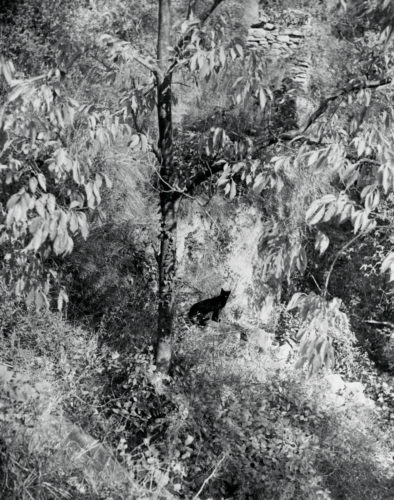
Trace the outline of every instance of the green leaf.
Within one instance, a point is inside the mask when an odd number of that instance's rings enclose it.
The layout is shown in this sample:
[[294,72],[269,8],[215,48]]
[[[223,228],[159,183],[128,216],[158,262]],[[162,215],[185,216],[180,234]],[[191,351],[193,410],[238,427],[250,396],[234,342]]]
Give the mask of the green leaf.
[[222,143],[223,134],[223,130],[221,127],[217,127],[214,129],[213,138],[213,143],[214,147],[221,147]]
[[238,162],[233,165],[232,166],[232,172],[234,173],[238,173],[241,169],[245,167],[245,163],[243,162]]
[[110,189],[112,188],[112,182],[109,177],[105,174],[101,174],[105,182],[107,188]]
[[79,212],[77,215],[80,229],[82,237],[86,240],[88,236],[89,232],[86,215],[82,212]]
[[56,206],[56,200],[54,196],[55,195],[49,194],[48,193],[46,203],[47,209],[50,214],[53,214],[55,210]]
[[85,185],[85,189],[87,200],[87,202],[88,208],[93,209],[95,208],[95,198],[93,192],[93,186],[91,181]]
[[36,289],[35,292],[35,302],[36,310],[39,311],[45,308],[49,308],[49,303],[47,298],[43,291],[40,289]]
[[336,196],[332,194],[328,194],[320,198],[320,203],[323,204],[328,204],[336,201]]
[[18,84],[8,95],[7,101],[10,103],[18,99],[24,92],[26,89],[27,88],[25,84]]
[[306,297],[306,294],[302,292],[296,292],[292,297],[286,308],[287,312],[288,311],[292,310],[298,307],[301,303],[303,298]]
[[218,186],[222,186],[228,182],[229,178],[229,174],[228,172],[224,172],[218,180],[217,182]]
[[318,231],[317,236],[315,242],[315,249],[318,250],[320,255],[323,255],[324,253],[327,249],[329,245],[329,241],[330,241],[326,234],[325,235],[322,231]]
[[299,358],[295,364],[295,368],[298,369],[302,368],[304,364],[308,361],[308,357],[304,355]]
[[43,190],[44,191],[46,191],[46,179],[44,175],[45,174],[40,173],[39,172],[37,176],[38,182],[40,186]]
[[19,201],[21,197],[22,192],[20,192],[11,196],[7,203],[7,209],[9,210],[13,208]]
[[240,44],[236,44],[235,47],[235,49],[241,59],[245,58],[244,57],[244,52],[243,48]]
[[231,184],[230,194],[229,196],[230,200],[234,199],[234,198],[236,195],[236,185],[234,181],[232,179]]
[[78,218],[76,213],[74,212],[76,211],[72,211],[70,218],[69,224],[69,228],[72,233],[76,233],[78,231],[79,227]]
[[253,186],[253,190],[257,193],[260,193],[265,187],[267,184],[268,179],[267,178],[266,174],[260,173],[256,176]]
[[315,201],[308,210],[306,214],[306,221],[308,225],[315,225],[320,222],[323,218],[325,211],[325,207],[320,204],[318,199],[316,203]]
[[354,219],[354,234],[355,234],[361,229],[363,221],[363,217],[365,213],[364,211],[358,211],[357,214]]
[[141,148],[142,152],[146,152],[148,149],[148,142],[147,137],[143,134],[141,134],[140,137],[141,144]]
[[259,102],[261,110],[265,110],[264,109],[266,105],[267,100],[265,92],[263,88],[260,88],[259,91]]
[[384,260],[381,267],[381,272],[382,274],[388,270],[391,270],[394,266],[394,252],[392,252],[388,254]]
[[79,162],[75,160],[72,162],[72,166],[73,178],[74,182],[79,185],[83,183],[83,176],[81,175],[81,171]]
[[62,311],[63,307],[63,306],[65,303],[67,304],[69,300],[68,296],[64,288],[61,288],[58,296],[57,303],[57,307],[59,311]]
[[39,216],[32,219],[29,224],[29,230],[32,235],[34,235],[42,226],[44,222],[44,219],[40,216]]
[[38,185],[38,181],[36,177],[31,177],[29,180],[29,187],[30,191],[34,194],[36,190]]
[[307,265],[307,259],[305,250],[302,246],[299,251],[298,256],[296,261],[297,269],[298,269],[300,273],[304,273],[306,269]]

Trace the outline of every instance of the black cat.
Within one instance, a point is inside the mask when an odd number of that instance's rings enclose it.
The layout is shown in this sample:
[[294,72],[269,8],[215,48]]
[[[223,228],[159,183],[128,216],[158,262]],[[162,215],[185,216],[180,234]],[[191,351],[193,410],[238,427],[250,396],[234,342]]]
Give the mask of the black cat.
[[210,314],[212,311],[212,315],[211,319],[216,322],[219,322],[219,313],[225,306],[231,291],[226,291],[221,288],[221,292],[219,296],[208,299],[203,300],[194,304],[190,309],[188,315],[189,319],[194,323],[197,323],[204,327],[209,319]]

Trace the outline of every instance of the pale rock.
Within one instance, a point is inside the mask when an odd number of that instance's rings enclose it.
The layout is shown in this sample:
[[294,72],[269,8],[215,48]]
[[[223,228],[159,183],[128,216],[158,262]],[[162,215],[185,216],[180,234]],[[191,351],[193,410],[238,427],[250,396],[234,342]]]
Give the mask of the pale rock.
[[292,355],[293,351],[292,347],[288,344],[286,343],[278,347],[275,354],[278,361],[286,363]]
[[258,39],[263,38],[265,38],[266,34],[266,30],[263,28],[250,28],[248,32],[248,35]]
[[361,406],[372,408],[375,406],[373,400],[364,395],[364,387],[362,383],[358,382],[347,382],[346,385],[346,389],[348,393],[352,398],[353,402]]
[[345,390],[345,383],[341,376],[339,374],[335,374],[331,373],[331,374],[326,375],[326,379],[329,385],[331,392],[335,393],[339,393]]
[[347,382],[338,374],[330,373],[325,378],[328,383],[330,391],[327,395],[329,400],[338,404],[339,405],[345,404],[345,402],[350,400],[354,404],[367,408],[373,408],[375,405],[372,399],[365,396],[363,383],[357,382]]
[[262,308],[260,310],[259,317],[259,321],[264,324],[268,324],[269,323],[275,308],[275,301],[273,296],[267,296],[264,301]]
[[290,41],[290,39],[288,35],[280,34],[277,37],[277,39],[279,42],[286,43]]
[[256,346],[265,351],[266,351],[271,347],[272,343],[272,334],[263,329],[259,328],[254,328],[249,330],[248,335],[248,342],[251,344]]

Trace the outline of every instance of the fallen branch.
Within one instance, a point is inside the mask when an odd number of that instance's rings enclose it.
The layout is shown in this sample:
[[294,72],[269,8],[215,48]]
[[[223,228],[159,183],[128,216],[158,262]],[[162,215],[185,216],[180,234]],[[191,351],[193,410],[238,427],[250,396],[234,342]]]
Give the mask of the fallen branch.
[[226,457],[226,455],[224,454],[215,467],[212,472],[204,481],[201,487],[197,493],[192,499],[193,500],[197,500],[205,487],[208,483],[215,475],[219,468],[221,464],[224,460]]

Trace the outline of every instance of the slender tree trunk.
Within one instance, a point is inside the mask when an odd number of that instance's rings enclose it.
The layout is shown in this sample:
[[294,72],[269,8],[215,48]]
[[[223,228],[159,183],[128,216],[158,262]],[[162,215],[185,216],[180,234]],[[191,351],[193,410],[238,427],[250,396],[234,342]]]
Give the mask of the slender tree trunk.
[[[155,345],[156,364],[160,372],[167,373],[170,367],[172,353],[171,340],[173,321],[174,286],[176,271],[176,256],[177,210],[181,197],[171,188],[176,184],[177,174],[173,159],[172,110],[172,74],[169,70],[170,66],[171,26],[171,0],[159,0],[159,13],[157,55],[159,70],[156,76],[157,80],[157,102],[159,137],[160,177],[160,201],[161,223],[159,269],[159,302],[157,335]],[[203,24],[209,16],[224,0],[191,0],[190,9],[196,8],[200,20]],[[191,185],[203,181],[207,174],[196,176]]]
[[171,340],[173,317],[174,280],[176,271],[176,253],[177,201],[175,193],[170,190],[174,181],[175,173],[173,162],[172,111],[171,74],[167,74],[169,63],[169,56],[171,21],[171,9],[170,0],[159,0],[159,21],[157,53],[160,73],[157,77],[157,102],[159,135],[160,167],[160,204],[161,220],[160,243],[159,272],[159,297],[158,326],[155,350],[156,350],[156,363],[159,371],[167,373],[170,367],[172,351],[171,346]]
[[160,246],[159,273],[159,300],[158,323],[156,350],[156,362],[158,369],[162,372],[167,373],[170,367],[172,351],[171,344],[171,339],[173,323],[174,295],[174,287],[176,271],[176,254],[177,202],[171,199],[167,199],[166,193],[161,193],[161,215],[162,219],[161,223]]

